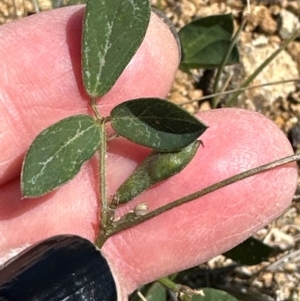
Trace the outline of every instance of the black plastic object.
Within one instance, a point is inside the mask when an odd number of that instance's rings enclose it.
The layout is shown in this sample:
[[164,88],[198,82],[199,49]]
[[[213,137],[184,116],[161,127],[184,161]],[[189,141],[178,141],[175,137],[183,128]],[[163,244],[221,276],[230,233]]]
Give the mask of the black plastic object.
[[117,295],[115,283],[106,260],[97,248],[89,241],[78,236],[68,235],[61,235],[50,238],[32,246],[24,251],[4,265],[0,271],[0,301],[58,301],[62,300],[67,301],[117,301]]

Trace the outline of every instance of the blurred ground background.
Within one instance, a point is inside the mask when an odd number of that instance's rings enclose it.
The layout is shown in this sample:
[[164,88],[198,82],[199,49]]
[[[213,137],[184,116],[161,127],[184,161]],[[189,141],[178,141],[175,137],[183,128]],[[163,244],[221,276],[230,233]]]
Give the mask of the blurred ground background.
[[[247,301],[300,301],[300,196],[299,188],[291,205],[281,217],[254,235],[268,245],[276,247],[279,252],[267,261],[255,266],[240,266],[223,256],[219,256],[207,263],[181,274],[181,282],[195,288],[210,286],[228,291],[242,300]],[[300,28],[299,16],[300,12],[298,1],[286,0],[251,1],[249,19],[238,44],[242,62],[238,65],[226,67],[222,77],[222,85],[225,91],[235,89],[271,54],[276,50],[285,39],[289,38],[295,29]],[[242,93],[237,102],[236,106],[259,112],[271,118],[286,134],[290,139],[295,151],[299,152],[300,142],[300,80],[292,82],[273,85],[252,89]],[[239,0],[152,0],[152,4],[163,11],[173,22],[178,30],[187,23],[196,18],[216,14],[233,13],[236,29],[240,24],[242,19],[248,12],[246,2]],[[200,99],[212,93],[213,77],[213,72],[206,70],[195,70],[191,76],[178,71],[174,85],[167,98],[179,104],[191,102],[183,106],[192,113],[202,110],[211,110],[211,101]],[[252,86],[261,85],[291,79],[298,80],[300,69],[300,37],[294,41],[290,43],[286,50],[280,53],[257,78],[253,81]],[[51,0],[37,0],[36,4],[28,0],[0,0],[0,25],[20,19],[37,11],[51,9],[52,5]],[[219,106],[226,106],[226,101],[230,96],[224,96]]]

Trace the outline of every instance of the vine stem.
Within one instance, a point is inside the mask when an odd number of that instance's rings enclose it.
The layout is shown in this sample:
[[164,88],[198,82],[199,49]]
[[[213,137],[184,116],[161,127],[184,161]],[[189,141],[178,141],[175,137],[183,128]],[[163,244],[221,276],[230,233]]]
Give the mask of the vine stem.
[[101,225],[104,230],[107,227],[109,220],[108,214],[109,210],[109,206],[107,197],[106,192],[106,152],[107,148],[106,127],[105,119],[102,119],[101,122],[100,126],[101,130],[101,142],[99,152],[100,159],[99,161],[100,167],[99,165],[100,177],[100,181],[101,203],[102,203],[101,210]]
[[202,290],[196,290],[184,285],[178,284],[177,284],[167,277],[163,277],[157,280],[157,282],[158,282],[162,285],[168,289],[173,291],[179,298],[180,296],[180,300],[191,300],[191,297],[195,295],[204,296],[204,294]]
[[97,120],[100,121],[102,120],[102,118],[98,110],[96,103],[96,98],[92,97],[90,99],[90,105]]
[[108,238],[120,232],[137,225],[149,220],[159,215],[177,207],[199,198],[224,187],[247,178],[258,174],[275,168],[292,162],[300,160],[300,154],[296,154],[268,163],[252,169],[246,171],[234,176],[228,178],[189,195],[174,201],[156,209],[150,212],[145,215],[140,216],[136,215],[132,212],[128,213],[119,220],[114,222],[106,229],[105,236],[99,237],[96,243],[98,247],[102,247],[102,246]]
[[262,84],[253,86],[247,86],[247,87],[230,90],[224,91],[217,93],[212,94],[205,96],[204,96],[197,100],[195,99],[190,100],[180,103],[180,106],[186,105],[187,104],[192,103],[196,101],[202,101],[207,99],[211,99],[213,97],[217,96],[221,96],[228,95],[233,93],[242,92],[248,90],[256,89],[258,88],[276,85],[280,84],[284,84],[294,82],[300,82],[299,78],[293,78],[295,79],[291,79],[276,81]]
[[291,35],[292,36],[288,39],[274,52],[253,72],[242,84],[238,90],[231,98],[227,103],[227,107],[230,107],[234,105],[238,97],[241,93],[243,88],[247,87],[256,77],[259,73],[263,71],[263,70],[267,65],[271,63],[272,60],[276,58],[277,55],[281,52],[293,41],[299,36],[299,30],[295,30],[295,32]]
[[[217,71],[217,72],[213,89],[215,95],[218,92],[219,88],[219,84],[221,76],[222,73],[225,67],[234,48],[234,47],[237,43],[241,33],[245,26],[248,20],[248,16],[246,16],[243,20],[241,25],[240,25],[238,30],[234,36],[231,42],[226,54],[223,58]],[[214,97],[212,103],[212,107],[215,108],[217,107],[219,101],[220,95]]]
[[157,281],[165,287],[171,290],[176,291],[178,290],[178,285],[167,277],[161,277],[163,278],[159,278]]
[[99,213],[99,217],[100,223],[101,233],[99,233],[99,237],[103,237],[103,230],[105,230],[109,222],[109,211],[110,213],[108,201],[106,193],[106,159],[107,143],[106,126],[107,118],[103,118],[98,110],[97,105],[96,98],[92,97],[90,99],[90,105],[92,109],[96,119],[99,124],[100,128],[100,146],[98,151],[99,153],[99,166],[98,168],[100,177],[99,178],[99,189],[101,196],[101,210]]

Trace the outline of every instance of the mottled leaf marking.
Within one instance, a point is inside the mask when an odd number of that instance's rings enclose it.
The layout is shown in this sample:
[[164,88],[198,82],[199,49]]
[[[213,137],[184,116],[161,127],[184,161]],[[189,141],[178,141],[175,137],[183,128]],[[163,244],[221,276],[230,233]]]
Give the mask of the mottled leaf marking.
[[21,186],[23,197],[35,197],[43,195],[48,192],[53,190],[72,179],[78,172],[83,163],[91,157],[99,146],[100,140],[100,130],[93,118],[87,115],[77,115],[62,120],[51,126],[43,131],[35,138],[26,155],[23,165],[21,177]]

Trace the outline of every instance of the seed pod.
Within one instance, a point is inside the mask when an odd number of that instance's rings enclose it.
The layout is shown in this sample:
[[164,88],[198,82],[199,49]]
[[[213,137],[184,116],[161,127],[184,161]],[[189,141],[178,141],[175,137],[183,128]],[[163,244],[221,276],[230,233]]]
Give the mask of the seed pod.
[[106,260],[98,249],[89,241],[78,236],[68,235],[61,235],[52,237],[30,247],[22,252],[16,257],[7,262],[0,271],[0,301],[60,301],[64,300],[73,301],[80,301],[85,300],[94,301],[117,301],[117,295],[115,283]]
[[114,205],[123,204],[131,200],[138,195],[155,184],[160,182],[180,172],[192,159],[195,155],[200,144],[199,140],[194,142],[177,152],[162,153],[154,151],[143,161],[131,175],[118,189],[113,199],[112,204]]

